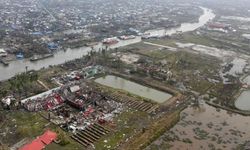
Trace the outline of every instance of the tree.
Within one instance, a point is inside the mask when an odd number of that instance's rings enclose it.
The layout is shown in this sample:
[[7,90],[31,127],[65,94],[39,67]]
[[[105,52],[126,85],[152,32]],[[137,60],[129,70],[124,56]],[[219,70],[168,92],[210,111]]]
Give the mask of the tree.
[[19,98],[20,100],[23,90],[27,96],[28,87],[29,88],[33,82],[38,80],[38,74],[36,73],[22,73],[15,76],[15,77],[9,80],[8,80],[10,84],[10,88],[13,92],[17,92],[19,96]]

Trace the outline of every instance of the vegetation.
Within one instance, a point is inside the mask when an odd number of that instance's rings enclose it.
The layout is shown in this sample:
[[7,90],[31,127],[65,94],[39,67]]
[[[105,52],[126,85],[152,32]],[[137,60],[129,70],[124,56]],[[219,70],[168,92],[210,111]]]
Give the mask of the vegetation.
[[156,139],[160,136],[167,130],[169,129],[179,121],[179,111],[177,111],[171,114],[166,114],[160,119],[152,123],[145,131],[140,133],[135,136],[127,143],[121,148],[123,149],[130,149],[137,150],[142,149],[149,145],[150,144]]
[[27,92],[29,88],[31,88],[33,82],[37,81],[38,77],[38,74],[36,73],[30,72],[28,73],[22,73],[17,75],[13,78],[9,80],[8,80],[10,84],[10,88],[14,93],[18,93],[19,95],[19,100],[21,99],[21,95],[23,91],[27,97]]
[[16,143],[24,138],[29,138],[31,139],[36,137],[42,134],[46,129],[45,125],[48,124],[48,121],[43,118],[37,113],[31,113],[24,111],[11,111],[13,112],[2,111],[1,113],[0,111],[0,115],[5,115],[5,116],[4,120],[0,122],[1,129],[0,129],[3,134],[5,131],[6,135],[1,137],[0,136],[0,140],[2,140],[2,142],[8,144],[12,144]]
[[116,149],[117,145],[123,144],[127,139],[128,138],[132,136],[138,132],[140,132],[146,125],[150,124],[150,122],[148,114],[146,112],[130,110],[128,110],[119,115],[114,119],[114,125],[113,132],[110,134],[100,139],[95,145],[95,149],[99,150],[103,150],[105,148],[110,147],[110,149]]
[[57,140],[58,140],[60,145],[63,146],[64,146],[70,143],[69,137],[68,136],[65,132],[58,128],[56,129],[57,135],[58,133]]

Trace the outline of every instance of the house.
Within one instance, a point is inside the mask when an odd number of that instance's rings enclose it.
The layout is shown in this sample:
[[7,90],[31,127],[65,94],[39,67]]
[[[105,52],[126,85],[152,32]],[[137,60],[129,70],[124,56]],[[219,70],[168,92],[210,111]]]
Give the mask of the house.
[[5,50],[0,48],[0,57],[6,57],[7,56],[7,52]]
[[53,42],[49,43],[48,42],[47,48],[48,46],[48,49],[52,50],[56,50],[58,48],[58,44],[57,44]]
[[89,78],[94,76],[98,74],[100,74],[104,72],[104,68],[101,66],[97,65],[95,66],[89,66],[83,69],[82,71],[84,75],[84,78]]
[[47,130],[44,134],[38,137],[30,143],[27,144],[20,148],[19,150],[40,150],[44,149],[46,145],[48,145],[54,141],[57,137],[57,133],[53,132],[49,130]]

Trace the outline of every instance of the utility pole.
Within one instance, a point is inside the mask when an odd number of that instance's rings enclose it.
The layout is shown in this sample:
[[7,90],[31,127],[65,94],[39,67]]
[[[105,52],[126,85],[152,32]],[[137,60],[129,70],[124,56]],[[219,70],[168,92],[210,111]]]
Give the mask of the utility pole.
[[28,70],[28,66],[25,66],[25,71],[27,74]]

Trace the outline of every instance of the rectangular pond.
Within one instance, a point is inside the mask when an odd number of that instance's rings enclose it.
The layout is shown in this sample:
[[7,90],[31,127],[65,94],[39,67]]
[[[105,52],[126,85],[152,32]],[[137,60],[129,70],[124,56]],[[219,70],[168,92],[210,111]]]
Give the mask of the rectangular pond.
[[153,89],[136,83],[119,77],[111,75],[107,75],[107,76],[96,79],[95,82],[107,86],[117,89],[125,90],[126,91],[133,94],[149,99],[159,103],[162,103],[166,101],[172,97],[172,95],[168,93]]
[[236,108],[241,109],[239,110],[250,111],[250,90],[246,90],[248,91],[243,91],[236,101],[235,104]]

